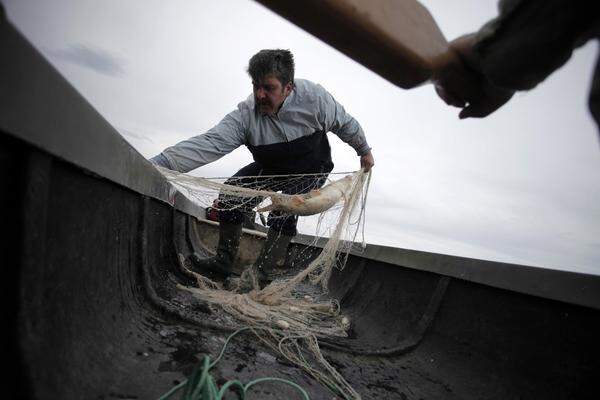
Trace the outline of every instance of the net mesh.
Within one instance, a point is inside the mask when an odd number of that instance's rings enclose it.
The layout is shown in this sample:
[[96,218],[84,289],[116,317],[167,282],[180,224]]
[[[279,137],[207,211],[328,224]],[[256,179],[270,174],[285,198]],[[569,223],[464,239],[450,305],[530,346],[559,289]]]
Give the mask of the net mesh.
[[[196,278],[197,287],[178,286],[181,290],[186,290],[202,301],[219,307],[242,324],[258,328],[253,331],[265,343],[337,394],[347,399],[357,399],[361,397],[324,358],[318,346],[318,337],[346,337],[351,321],[340,312],[339,302],[327,296],[327,287],[334,268],[343,268],[353,247],[364,246],[365,207],[370,175],[361,170],[352,173],[245,176],[226,178],[203,178],[159,168],[163,174],[181,192],[197,204],[207,209],[209,219],[213,211],[243,213],[247,224],[284,225],[296,220],[298,215],[307,216],[300,220],[299,230],[314,237],[312,244],[323,249],[305,268],[294,275],[277,279],[262,289],[256,284],[257,278],[249,267],[245,272],[254,284],[248,293],[235,288],[224,289],[223,285],[188,269],[187,273]],[[311,285],[311,295],[306,295],[306,284]],[[357,238],[362,233],[362,243],[357,245]],[[181,267],[185,268],[184,259],[180,258]]]

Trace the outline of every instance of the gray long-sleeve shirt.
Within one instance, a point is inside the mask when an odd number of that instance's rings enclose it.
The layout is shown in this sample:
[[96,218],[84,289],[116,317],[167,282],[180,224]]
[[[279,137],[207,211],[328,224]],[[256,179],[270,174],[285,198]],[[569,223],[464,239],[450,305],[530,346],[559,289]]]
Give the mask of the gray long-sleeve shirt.
[[186,172],[214,161],[231,152],[242,145],[246,145],[252,153],[256,162],[264,164],[267,169],[294,172],[305,172],[309,170],[318,170],[318,164],[331,163],[329,144],[325,134],[330,131],[354,148],[359,156],[367,154],[370,149],[360,124],[321,86],[307,80],[296,79],[294,90],[290,93],[275,116],[262,115],[255,109],[254,96],[250,96],[215,126],[203,134],[190,138],[164,150],[157,158],[167,160],[170,168],[182,172]]

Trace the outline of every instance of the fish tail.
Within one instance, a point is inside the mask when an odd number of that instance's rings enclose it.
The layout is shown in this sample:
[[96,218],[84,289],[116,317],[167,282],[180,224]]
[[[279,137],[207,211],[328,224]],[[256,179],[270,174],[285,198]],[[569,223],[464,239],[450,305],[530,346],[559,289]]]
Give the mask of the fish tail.
[[271,211],[277,208],[280,203],[280,202],[279,198],[272,196],[270,198],[271,202],[272,203],[266,206],[258,209],[256,211],[260,213],[262,212]]

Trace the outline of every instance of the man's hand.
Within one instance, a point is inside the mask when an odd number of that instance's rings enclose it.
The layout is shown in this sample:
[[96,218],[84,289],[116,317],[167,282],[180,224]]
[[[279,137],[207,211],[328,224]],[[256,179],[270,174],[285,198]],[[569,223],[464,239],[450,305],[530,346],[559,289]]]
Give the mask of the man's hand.
[[494,86],[485,76],[473,48],[475,41],[475,34],[469,34],[458,38],[451,42],[444,61],[438,68],[434,75],[435,90],[439,97],[449,105],[462,108],[458,118],[462,119],[471,117],[482,118],[492,113],[505,104],[515,92]]
[[361,167],[365,172],[369,172],[370,170],[374,165],[374,158],[371,151],[369,150],[370,151],[366,154],[360,157],[360,161]]

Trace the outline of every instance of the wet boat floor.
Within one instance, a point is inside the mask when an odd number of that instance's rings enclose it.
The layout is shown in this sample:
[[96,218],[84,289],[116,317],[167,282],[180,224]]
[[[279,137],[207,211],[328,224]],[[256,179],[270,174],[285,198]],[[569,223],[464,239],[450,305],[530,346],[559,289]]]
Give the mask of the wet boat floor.
[[[470,352],[467,343],[462,345],[452,338],[448,338],[432,333],[427,335],[417,349],[404,355],[396,356],[364,356],[322,348],[325,357],[364,399],[461,399],[468,398],[487,399],[540,398],[539,384],[528,387],[522,378],[511,376],[510,371],[499,371],[496,363]],[[223,358],[210,372],[220,386],[228,380],[237,379],[244,383],[263,377],[275,377],[291,380],[306,390],[311,399],[335,399],[340,398],[297,367],[293,365],[262,343],[251,332],[245,332],[230,340]],[[190,375],[206,354],[213,360],[218,356],[229,333],[196,326],[192,323],[183,323],[177,318],[168,318],[154,324],[160,338],[160,349],[148,349],[148,357],[155,357],[161,373],[173,373],[172,385],[177,384]],[[196,319],[229,326],[236,325],[234,319],[214,306],[208,307],[188,292],[179,290],[170,302],[183,309],[193,312]],[[266,382],[256,385],[251,389],[247,399],[302,399],[296,390],[282,383]],[[297,296],[311,295],[316,297],[320,291],[309,284],[302,283],[297,289]],[[237,399],[236,395],[232,393],[225,398]],[[465,368],[457,370],[457,364]]]

